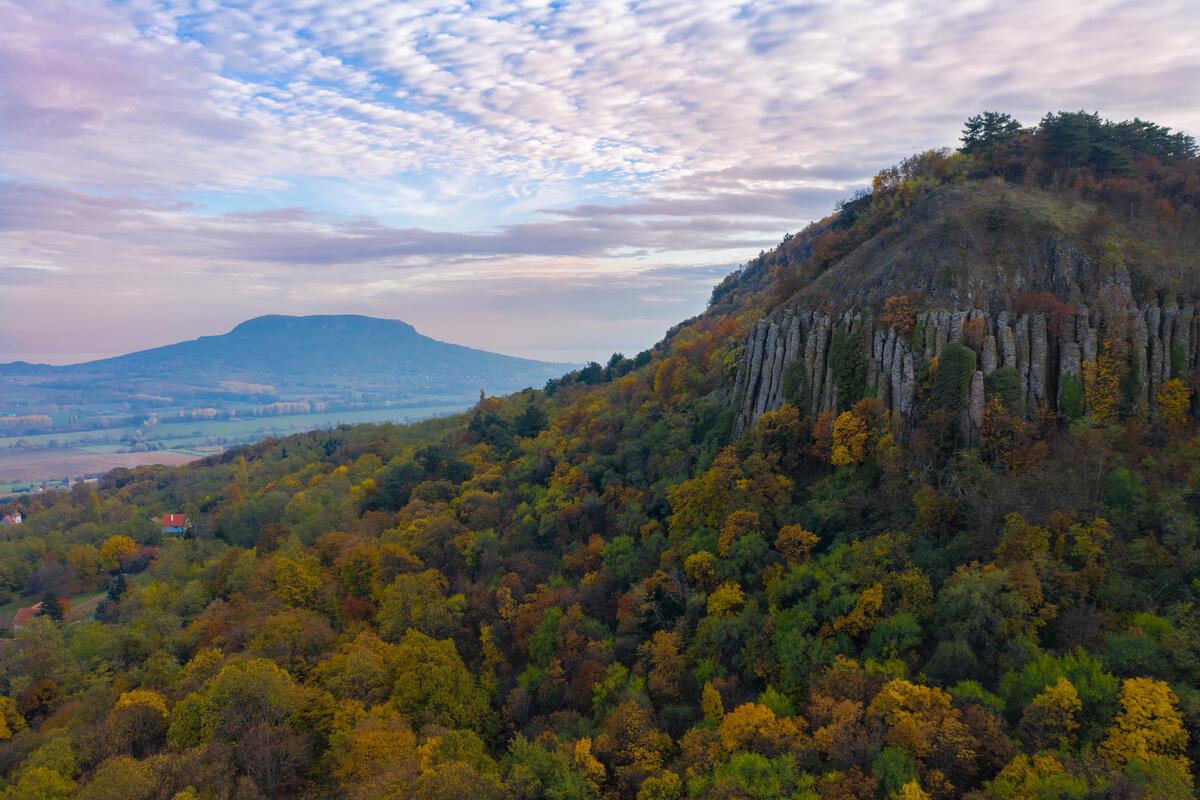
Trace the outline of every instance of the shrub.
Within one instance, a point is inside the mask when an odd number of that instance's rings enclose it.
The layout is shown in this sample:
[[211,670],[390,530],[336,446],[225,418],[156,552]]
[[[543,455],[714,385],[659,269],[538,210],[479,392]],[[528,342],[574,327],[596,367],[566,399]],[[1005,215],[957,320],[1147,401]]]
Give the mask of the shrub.
[[931,385],[932,401],[934,408],[949,411],[957,411],[964,406],[967,391],[976,368],[976,353],[964,345],[957,342],[950,342],[942,351]]
[[1079,376],[1072,373],[1065,374],[1060,382],[1058,403],[1060,411],[1069,419],[1076,420],[1083,416],[1083,383]]
[[1024,416],[1024,404],[1020,373],[1012,366],[1004,366],[996,369],[986,380],[986,386],[988,393],[998,396],[1008,412],[1013,415]]
[[1162,384],[1157,393],[1156,399],[1164,427],[1172,431],[1181,429],[1186,423],[1190,406],[1191,392],[1184,382],[1176,377]]
[[852,333],[846,333],[840,326],[833,334],[830,346],[829,360],[835,385],[837,389],[837,401],[839,409],[845,410],[863,398],[866,392],[866,360],[864,354],[864,339],[861,329]]
[[884,310],[880,317],[880,322],[896,329],[898,334],[905,337],[911,336],[917,323],[916,316],[919,294],[915,292],[911,292],[900,295],[892,296],[885,299]]
[[804,415],[810,414],[809,390],[807,378],[802,361],[796,361],[784,370],[783,377],[782,395],[785,402],[789,403],[799,408]]

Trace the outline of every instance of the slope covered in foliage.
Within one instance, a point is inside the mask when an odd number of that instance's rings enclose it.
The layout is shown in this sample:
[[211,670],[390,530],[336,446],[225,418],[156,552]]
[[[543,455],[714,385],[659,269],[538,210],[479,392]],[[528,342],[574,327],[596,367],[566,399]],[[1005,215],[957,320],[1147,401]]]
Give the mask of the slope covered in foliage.
[[[996,116],[971,121],[962,153],[930,153],[878,178],[873,191],[752,262],[716,289],[709,312],[674,329],[653,351],[575,372],[536,391],[482,401],[470,414],[411,427],[359,426],[265,443],[187,468],[114,471],[96,487],[18,500],[28,519],[0,539],[0,589],[50,612],[25,622],[0,648],[0,758],[5,798],[493,797],[498,798],[1172,798],[1193,796],[1192,766],[1200,755],[1200,442],[1192,420],[1190,375],[1154,418],[1088,413],[1069,423],[1047,409],[1028,417],[991,405],[982,443],[964,448],[936,402],[952,374],[935,369],[917,389],[927,413],[903,430],[880,401],[867,397],[840,413],[811,416],[787,402],[735,438],[733,382],[751,325],[801,295],[852,306],[837,295],[865,275],[915,310],[983,285],[978,261],[965,255],[961,274],[919,267],[956,241],[968,255],[991,241],[1036,282],[1039,250],[995,232],[989,241],[938,228],[940,219],[972,220],[1006,197],[1022,227],[1082,249],[1092,269],[1124,269],[1142,297],[1167,290],[1190,295],[1200,182],[1193,144],[1145,124],[1107,125],[1087,115],[1055,115],[1029,131]],[[93,620],[58,622],[59,597],[106,591]],[[189,539],[161,538],[150,518],[182,510],[195,524]],[[1127,206],[1107,195],[1120,180],[1139,198]],[[1180,267],[1159,275],[1152,261]]]

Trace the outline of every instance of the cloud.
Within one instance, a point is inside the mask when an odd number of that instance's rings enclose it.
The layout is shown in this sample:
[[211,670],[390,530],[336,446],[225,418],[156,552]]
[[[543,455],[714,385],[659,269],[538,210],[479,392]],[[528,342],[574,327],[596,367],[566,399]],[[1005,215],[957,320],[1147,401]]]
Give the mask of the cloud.
[[0,264],[0,285],[37,284],[44,284],[48,275],[65,272],[64,268],[58,266],[45,264],[17,264]]
[[460,233],[417,228],[393,228],[367,216],[350,217],[317,213],[299,207],[212,215],[197,214],[190,206],[125,196],[97,195],[21,182],[0,182],[0,232],[49,235],[109,242],[111,246],[148,247],[165,256],[216,257],[237,261],[330,266],[421,258],[486,258],[523,255],[604,257],[631,249],[656,252],[690,249],[717,250],[743,248],[756,241],[745,236],[757,231],[759,241],[773,239],[778,220],[753,224],[736,217],[767,210],[748,198],[740,210],[718,202],[698,202],[686,208],[661,209],[664,218],[646,219],[661,212],[655,204],[605,207],[582,206],[557,213],[561,218],[502,226],[493,231]]
[[282,4],[161,3],[81,4],[57,0],[0,0],[6,27],[0,102],[16,136],[6,150],[7,170],[28,178],[86,179],[118,185],[255,187],[296,174],[378,177],[439,168],[544,181],[580,176],[625,191],[641,182],[732,169],[793,171],[812,164],[892,157],[951,134],[962,117],[997,95],[1011,100],[1015,112],[1039,115],[1051,104],[1103,103],[1108,114],[1141,113],[1148,97],[1171,125],[1195,124],[1197,117],[1178,94],[1180,79],[1197,66],[1196,19],[1188,2],[1161,3],[1149,10],[1128,2],[1059,3],[817,3],[593,4],[311,2],[297,8]]
[[[158,309],[185,285],[196,311],[188,336],[225,309],[339,308],[393,291],[413,292],[451,313],[473,281],[519,316],[546,295],[570,304],[603,350],[607,307],[561,287],[595,277],[664,327],[701,306],[705,292],[653,284],[657,270],[735,263],[827,212],[880,168],[915,150],[954,144],[962,118],[995,107],[1031,124],[1048,110],[1088,108],[1114,118],[1139,116],[1196,132],[1200,126],[1193,85],[1200,66],[1200,23],[1193,2],[978,0],[949,4],[923,0],[783,2],[592,2],[317,0],[295,3],[170,0],[0,0],[0,177],[0,283],[0,336],[60,336],[43,317],[17,318],[13,306],[79,292],[81,319],[125,342],[157,332]],[[532,343],[558,334],[524,325]],[[64,271],[15,270],[14,264],[49,264]],[[694,304],[685,310],[661,299],[679,296]]]

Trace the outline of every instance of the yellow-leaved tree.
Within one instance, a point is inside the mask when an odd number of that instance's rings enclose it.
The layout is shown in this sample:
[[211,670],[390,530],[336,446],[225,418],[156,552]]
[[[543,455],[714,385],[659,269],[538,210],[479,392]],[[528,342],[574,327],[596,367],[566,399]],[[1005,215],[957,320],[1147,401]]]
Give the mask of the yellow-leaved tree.
[[1020,722],[1021,735],[1030,746],[1039,750],[1055,747],[1064,749],[1073,746],[1075,739],[1075,732],[1080,727],[1076,717],[1082,710],[1082,703],[1074,686],[1066,677],[1060,677],[1056,683],[1048,686],[1028,704]]
[[906,783],[896,792],[892,795],[895,800],[929,800],[929,795],[922,789],[917,781],[913,780]]
[[829,459],[834,466],[845,466],[863,463],[866,457],[866,445],[868,438],[867,421],[848,410],[838,416],[833,424],[832,445]]
[[115,707],[119,710],[128,709],[139,709],[144,708],[156,715],[167,718],[169,714],[166,700],[162,694],[156,691],[147,689],[134,689],[120,695]]
[[584,737],[575,742],[572,753],[571,761],[574,768],[585,777],[590,791],[594,794],[599,794],[607,777],[605,768],[592,752],[592,738]]
[[1114,422],[1117,418],[1120,402],[1120,387],[1128,368],[1126,362],[1110,354],[1104,354],[1093,360],[1084,361],[1082,365],[1083,373],[1084,394],[1087,408],[1092,417],[1101,422]]
[[941,689],[917,684],[901,679],[894,679],[886,683],[867,707],[866,722],[886,744],[901,750],[920,765],[935,765],[951,781],[973,774],[977,768],[976,761],[980,743],[963,720],[960,710],[953,705],[951,696]]
[[775,541],[775,547],[786,559],[791,564],[807,561],[812,551],[820,541],[817,534],[797,524],[790,524],[780,528]]
[[96,548],[90,544],[73,545],[68,551],[66,561],[78,578],[85,579],[95,576],[101,567],[101,558]]
[[715,617],[722,617],[731,615],[733,610],[744,604],[744,594],[740,585],[734,581],[726,581],[719,586],[710,593],[707,600],[707,610],[709,615]]
[[105,540],[99,549],[99,558],[106,569],[113,570],[120,567],[122,557],[137,552],[137,545],[130,537],[122,535],[114,535]]
[[1191,397],[1191,391],[1183,381],[1176,377],[1162,384],[1156,395],[1156,400],[1163,425],[1167,430],[1174,431],[1182,429],[1187,423]]
[[895,440],[890,428],[890,415],[885,406],[876,398],[864,398],[853,405],[851,409],[838,415],[828,427],[829,432],[827,436],[818,432],[819,423],[814,425],[814,436],[820,449],[828,445],[828,457],[831,464],[838,467],[858,465],[870,460],[883,464],[893,461],[897,451]]
[[685,559],[684,568],[685,573],[690,581],[702,590],[709,590],[716,586],[717,580],[717,560],[714,555],[706,551],[700,551],[690,555]]
[[1119,694],[1120,709],[1105,741],[1100,744],[1100,754],[1114,764],[1123,765],[1132,760],[1146,761],[1155,756],[1166,757],[1185,770],[1190,766],[1185,755],[1188,739],[1176,695],[1166,683],[1148,678],[1131,678],[1123,681]]
[[408,724],[402,717],[384,706],[378,706],[369,713],[356,719],[350,727],[337,731],[331,739],[330,756],[330,770],[332,775],[346,787],[367,781],[391,769],[399,769],[406,766],[412,771],[416,748],[416,738]]
[[7,697],[0,695],[0,742],[6,741],[26,726],[24,717],[20,714],[14,701]]
[[747,750],[770,756],[774,756],[797,749],[803,745],[803,730],[805,723],[803,719],[794,717],[779,717],[767,706],[756,703],[744,703],[726,714],[718,727],[718,733],[723,745],[728,752]]
[[882,583],[876,583],[863,591],[860,595],[854,608],[846,614],[835,619],[833,623],[833,630],[837,632],[844,632],[853,635],[858,635],[872,628],[883,607],[884,591]]
[[714,726],[720,725],[724,718],[725,714],[723,702],[719,692],[710,681],[706,681],[703,687],[701,704],[705,721]]
[[733,545],[740,538],[747,535],[760,532],[760,517],[755,511],[741,509],[728,514],[722,525],[718,542],[718,550],[722,556],[728,556]]

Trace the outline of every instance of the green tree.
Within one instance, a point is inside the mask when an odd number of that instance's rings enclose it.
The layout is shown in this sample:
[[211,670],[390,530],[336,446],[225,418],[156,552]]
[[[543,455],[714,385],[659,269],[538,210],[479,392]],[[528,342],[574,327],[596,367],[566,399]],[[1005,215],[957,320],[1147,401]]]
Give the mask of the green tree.
[[960,151],[969,155],[976,155],[990,159],[998,145],[1012,138],[1021,128],[1020,123],[1009,114],[1000,112],[986,111],[981,114],[970,117],[965,123],[960,140],[962,144]]
[[[986,380],[986,386],[988,394],[998,396],[1007,412],[1016,416],[1023,416],[1025,410],[1020,375],[1015,367],[1007,365],[997,368]],[[1082,400],[1082,385],[1079,391]]]
[[42,596],[40,615],[44,616],[53,621],[61,623],[64,619],[64,613],[61,601],[54,592],[47,592]]
[[1047,113],[1039,125],[1046,142],[1046,153],[1048,158],[1068,168],[1088,164],[1092,153],[1093,140],[1097,138],[1101,125],[1098,113],[1074,112]]
[[117,756],[106,761],[97,768],[88,782],[76,796],[76,800],[151,800],[158,785],[158,779],[151,763],[126,756]]
[[399,641],[408,629],[414,629],[434,638],[448,636],[456,631],[465,608],[465,601],[462,595],[447,596],[448,583],[444,575],[435,568],[418,573],[400,574],[383,594],[377,618],[381,636],[388,641]]
[[515,797],[531,800],[544,797],[548,800],[592,800],[595,796],[590,790],[585,777],[573,768],[569,756],[560,751],[547,749],[532,743],[519,734],[510,742],[508,755],[505,759],[506,769],[506,783]]
[[944,348],[938,360],[938,365],[931,382],[932,403],[935,408],[950,411],[957,411],[964,407],[968,388],[976,368],[976,355],[973,350],[957,342],[950,342]]
[[1019,669],[1005,673],[1000,681],[999,692],[1011,714],[1015,716],[1048,688],[1065,679],[1072,686],[1080,701],[1079,720],[1081,724],[1081,732],[1085,740],[1094,741],[1099,737],[1117,709],[1118,679],[1105,671],[1100,661],[1090,656],[1081,649],[1059,656],[1039,651]]
[[371,629],[361,631],[352,641],[342,645],[336,652],[316,666],[312,674],[313,678],[337,697],[356,700],[367,706],[373,706],[385,702],[389,697],[402,666],[397,646],[381,640]]
[[401,713],[418,724],[436,722],[450,727],[478,729],[485,725],[489,709],[486,696],[464,664],[451,640],[436,640],[417,630],[408,629],[397,645],[397,657],[402,666],[395,683],[391,701]]
[[527,403],[515,420],[515,429],[518,435],[524,437],[533,437],[545,429],[548,423],[547,415],[531,396]]
[[33,767],[22,772],[16,782],[5,791],[3,800],[70,800],[76,789],[76,782],[69,778],[44,767]]
[[299,722],[300,696],[289,674],[271,661],[262,658],[226,665],[196,693],[187,695],[174,708],[167,738],[175,747],[184,747],[214,740],[234,742],[257,724],[286,725]]

